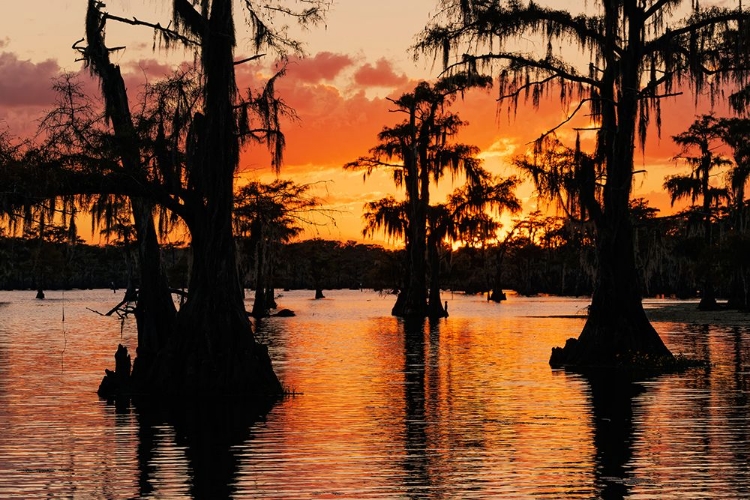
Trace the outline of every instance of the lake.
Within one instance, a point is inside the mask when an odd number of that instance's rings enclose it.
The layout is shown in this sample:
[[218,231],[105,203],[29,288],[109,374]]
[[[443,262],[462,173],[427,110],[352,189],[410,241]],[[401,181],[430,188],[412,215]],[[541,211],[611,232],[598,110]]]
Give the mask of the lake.
[[0,498],[446,498],[733,498],[750,497],[750,369],[750,333],[745,326],[707,326],[677,322],[654,322],[671,351],[710,360],[712,367],[641,381],[593,380],[549,368],[550,349],[579,334],[588,300],[551,297],[525,298],[512,295],[502,304],[487,303],[482,297],[446,293],[450,318],[409,325],[388,315],[395,298],[370,291],[325,291],[326,299],[312,301],[313,291],[283,292],[278,305],[296,311],[296,318],[267,318],[256,327],[259,340],[268,344],[274,366],[284,385],[295,393],[265,412],[235,401],[207,405],[196,401],[168,409],[109,405],[95,395],[105,367],[114,369],[113,355],[119,342],[135,353],[135,320],[101,316],[121,299],[122,291],[47,291],[47,300],[35,300],[33,291],[0,292]]

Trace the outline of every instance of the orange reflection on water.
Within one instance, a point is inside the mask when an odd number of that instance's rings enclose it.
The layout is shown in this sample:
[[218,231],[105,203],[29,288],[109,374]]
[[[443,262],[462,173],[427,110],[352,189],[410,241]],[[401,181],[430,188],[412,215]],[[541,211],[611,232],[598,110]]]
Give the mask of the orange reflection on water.
[[[295,486],[320,495],[332,494],[367,495],[400,482],[404,493],[417,495],[436,490],[447,496],[476,496],[497,494],[509,491],[561,495],[575,491],[592,493],[594,486],[594,453],[586,383],[578,378],[552,372],[547,364],[549,346],[562,343],[582,322],[573,319],[561,333],[559,320],[500,318],[501,308],[486,309],[492,316],[455,318],[412,325],[385,315],[365,321],[335,319],[335,315],[318,313],[319,304],[311,304],[317,314],[298,314],[293,326],[280,320],[273,320],[274,340],[284,361],[282,375],[285,385],[304,393],[283,403],[268,416],[268,427],[283,437],[271,456],[264,452],[263,461],[283,461],[285,470],[266,468],[256,459],[256,472],[268,489],[260,493],[284,495],[283,476],[293,476]],[[340,305],[331,300],[327,305],[343,315]],[[260,430],[254,438],[262,440],[265,431]],[[307,303],[294,304],[304,310]],[[535,327],[529,335],[530,322]]]
[[[648,391],[634,400],[634,414],[637,426],[635,437],[633,467],[636,477],[647,483],[660,484],[664,498],[700,497],[709,498],[731,498],[746,487],[750,474],[746,465],[750,431],[747,425],[748,391],[750,387],[746,366],[750,344],[746,331],[737,328],[733,329],[674,323],[661,323],[656,325],[669,343],[687,348],[710,363],[710,368],[691,370],[689,376],[680,374],[662,377],[644,384]],[[632,492],[638,493],[637,485]]]
[[[113,350],[121,334],[119,323],[113,318],[98,316],[85,308],[96,305],[79,292],[48,292],[46,300],[35,300],[33,291],[13,293],[15,300],[2,307],[3,320],[0,329],[0,426],[4,432],[0,442],[0,469],[12,475],[11,487],[0,485],[0,497],[17,496],[29,498],[43,496],[62,497],[73,496],[75,491],[85,491],[93,497],[117,497],[124,494],[118,474],[133,471],[136,439],[132,416],[115,415],[114,408],[109,408],[97,398],[95,392],[104,369],[113,365]],[[133,331],[127,330],[120,341],[130,346],[133,342]]]

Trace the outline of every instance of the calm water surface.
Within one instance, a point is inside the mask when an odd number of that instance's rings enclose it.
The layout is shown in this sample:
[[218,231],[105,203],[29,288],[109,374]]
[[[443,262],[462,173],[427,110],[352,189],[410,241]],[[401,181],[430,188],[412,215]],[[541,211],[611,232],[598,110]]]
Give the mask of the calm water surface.
[[750,498],[750,408],[748,402],[750,351],[750,333],[743,327],[707,327],[681,323],[654,323],[671,350],[711,360],[713,368],[631,384],[614,380],[591,380],[548,368],[550,348],[579,333],[584,321],[567,316],[583,313],[586,299],[512,297],[500,306],[475,297],[446,294],[451,318],[411,325],[388,316],[394,297],[359,291],[329,291],[326,299],[315,301],[311,291],[284,292],[278,306],[296,310],[295,318],[270,318],[258,325],[258,337],[269,345],[275,368],[284,384],[298,394],[274,406],[263,418],[234,401],[212,413],[201,401],[178,408],[116,407],[98,399],[95,392],[105,367],[114,368],[113,352],[119,342],[135,351],[135,321],[100,316],[122,297],[101,291],[48,292],[46,301],[34,300],[34,292],[0,292],[0,498],[178,498],[182,497],[293,498],[620,498]]

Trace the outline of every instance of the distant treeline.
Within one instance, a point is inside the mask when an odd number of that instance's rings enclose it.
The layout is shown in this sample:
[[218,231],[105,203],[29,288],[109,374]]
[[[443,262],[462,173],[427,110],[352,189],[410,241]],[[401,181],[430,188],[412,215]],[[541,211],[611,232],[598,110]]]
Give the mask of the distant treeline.
[[[543,294],[586,296],[592,293],[595,252],[585,229],[564,224],[560,218],[549,218],[539,222],[536,231],[520,231],[502,245],[466,246],[451,251],[445,246],[441,252],[441,277],[446,289],[471,293],[485,293],[492,289],[500,261],[503,288],[526,295]],[[137,288],[138,265],[135,252],[121,245],[100,246],[0,236],[0,289],[16,289],[127,288],[130,279]],[[403,275],[403,250],[390,250],[378,245],[315,239],[281,245],[273,255],[273,288],[278,289],[373,289],[387,292],[399,289]],[[698,265],[691,251],[695,237],[679,232],[680,220],[673,218],[643,218],[636,224],[638,260],[645,296],[662,295],[694,298],[700,286]],[[168,246],[162,248],[162,257],[171,287],[186,288],[190,258],[187,248]],[[722,257],[732,257],[728,254],[717,254],[717,291],[720,296],[730,296],[731,289],[730,271],[736,263],[728,261],[722,266]],[[239,241],[240,271],[247,289],[254,289],[254,256]]]
[[[130,268],[134,272],[138,264],[135,258],[135,252],[126,250],[122,245],[94,245],[13,237],[0,237],[0,289],[9,290],[38,289],[49,290],[62,289],[125,288],[129,285]],[[175,286],[184,286],[187,267],[187,253],[185,249],[167,247],[162,250],[170,276],[170,281],[174,281]]]

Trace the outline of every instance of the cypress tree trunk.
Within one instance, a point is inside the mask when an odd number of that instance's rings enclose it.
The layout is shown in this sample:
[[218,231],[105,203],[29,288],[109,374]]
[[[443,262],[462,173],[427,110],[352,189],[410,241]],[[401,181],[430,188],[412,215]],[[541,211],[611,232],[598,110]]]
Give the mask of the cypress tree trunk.
[[507,240],[500,245],[501,246],[497,249],[496,258],[496,264],[495,275],[491,292],[488,300],[498,303],[507,299],[507,295],[503,292],[502,281],[502,266],[507,246]]
[[413,224],[410,220],[410,242],[407,249],[407,266],[408,272],[405,289],[400,292],[397,302],[392,311],[393,315],[401,317],[419,317],[423,318],[427,316],[426,256],[425,231],[419,229],[425,227],[426,222],[419,221],[426,221],[426,217],[422,216],[423,210],[413,206]]
[[138,347],[137,356],[134,362],[134,376],[139,377],[139,370],[150,370],[154,357],[159,350],[165,346],[172,331],[176,311],[163,266],[153,218],[153,205],[142,199],[131,199],[138,241],[140,268],[140,283],[135,313],[138,333]]
[[[138,332],[138,357],[134,363],[135,377],[141,380],[150,369],[154,356],[165,344],[172,331],[175,309],[161,260],[160,250],[153,218],[153,203],[138,197],[130,197],[138,244],[138,253],[140,268],[140,281],[137,307],[135,312]],[[107,115],[111,121],[121,161],[124,169],[137,178],[145,178],[145,173],[141,167],[139,144],[131,116],[126,88],[119,67],[111,63],[103,37],[104,27],[97,4],[94,0],[89,0],[86,23],[86,33],[88,45],[86,52],[87,62],[100,81]]]
[[578,339],[569,339],[564,348],[553,348],[550,364],[554,367],[588,367],[628,365],[642,357],[673,357],[649,321],[642,306],[640,291],[637,280],[633,280],[636,270],[632,241],[632,232],[628,219],[622,218],[604,221],[598,228],[598,255],[599,261],[597,278],[587,321]]
[[233,53],[235,42],[231,0],[214,0],[201,37],[201,62],[204,74],[204,114],[195,117],[196,144],[191,159],[194,171],[196,194],[187,221],[192,236],[193,265],[191,271],[188,299],[177,315],[176,332],[166,350],[161,354],[155,383],[160,390],[173,393],[252,393],[277,396],[283,390],[272,368],[267,348],[256,343],[246,314],[236,262],[232,225],[234,174],[238,163],[239,147],[236,121],[233,107],[236,94]]
[[713,262],[715,258],[712,246],[713,240],[712,235],[711,212],[711,198],[709,194],[709,182],[710,156],[704,153],[702,178],[704,225],[704,240],[705,248],[702,257],[703,263],[702,267],[703,281],[701,299],[698,306],[699,310],[716,310],[718,306],[716,300],[713,275],[714,275],[714,269]]
[[[583,368],[601,366],[631,365],[641,358],[673,358],[671,354],[647,318],[642,303],[633,243],[633,230],[630,220],[629,203],[633,174],[633,162],[638,96],[639,62],[643,23],[637,12],[632,12],[628,29],[630,42],[620,61],[616,62],[612,50],[602,85],[602,128],[599,139],[600,153],[606,157],[607,178],[603,193],[604,211],[596,218],[598,270],[588,318],[578,339],[569,339],[564,348],[553,348],[549,364],[555,367]],[[612,40],[617,30],[617,15],[608,15],[607,37]],[[620,70],[620,96],[614,95],[617,70]],[[617,10],[616,3],[605,2],[606,9]]]
[[406,256],[406,273],[404,287],[400,292],[392,311],[392,315],[402,317],[419,317],[423,318],[427,316],[426,267],[426,206],[423,206],[420,197],[420,178],[417,152],[416,147],[416,118],[415,111],[413,107],[410,111],[410,127],[413,132],[411,139],[412,145],[402,148],[405,171],[405,181],[407,197],[408,218]]
[[262,240],[262,235],[260,234],[262,230],[260,222],[256,220],[253,224],[254,229],[252,238],[255,242],[256,267],[255,294],[251,315],[255,318],[268,317],[270,308],[267,301],[268,297],[266,291],[265,254],[265,249]]
[[428,249],[430,273],[430,288],[428,308],[428,318],[440,318],[448,316],[448,312],[443,306],[440,293],[440,260],[438,246],[436,238],[429,237]]

